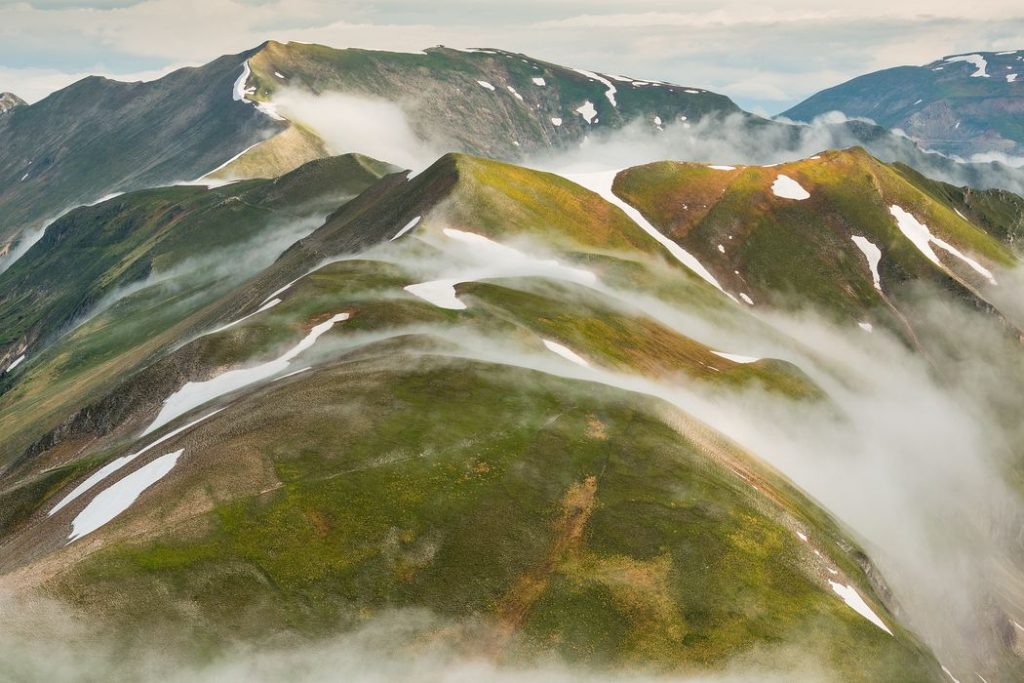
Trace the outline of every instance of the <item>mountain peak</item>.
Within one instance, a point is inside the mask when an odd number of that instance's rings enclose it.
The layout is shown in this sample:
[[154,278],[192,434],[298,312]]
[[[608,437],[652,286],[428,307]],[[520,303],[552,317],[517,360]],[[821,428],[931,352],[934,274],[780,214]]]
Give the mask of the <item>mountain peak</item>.
[[20,106],[26,105],[26,102],[13,93],[7,92],[0,92],[0,115],[5,114]]

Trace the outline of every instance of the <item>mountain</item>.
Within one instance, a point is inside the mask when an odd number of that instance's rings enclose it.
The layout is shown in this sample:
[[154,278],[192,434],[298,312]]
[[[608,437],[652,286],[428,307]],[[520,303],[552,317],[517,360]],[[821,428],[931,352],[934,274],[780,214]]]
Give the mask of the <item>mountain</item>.
[[8,92],[0,92],[0,115],[4,115],[12,111],[17,107],[27,104],[23,100],[12,93]]
[[[807,144],[846,147],[859,144],[884,161],[897,161],[964,186],[1022,191],[1024,173],[996,164],[961,164],[920,150],[912,141],[860,121],[831,123],[809,133],[805,127],[766,120],[743,111],[724,96],[698,88],[559,66],[520,54],[491,49],[457,50],[438,46],[414,55],[271,41],[244,53],[222,57],[202,67],[182,69],[150,83],[124,83],[96,77],[86,78],[34,104],[13,109],[0,122],[0,270],[14,262],[54,219],[76,206],[94,203],[118,193],[178,183],[217,184],[241,179],[277,177],[313,159],[354,152],[419,169],[451,150],[519,163],[594,148],[620,130],[644,142],[629,148],[667,148],[663,156],[695,155],[694,161],[764,163],[807,156]],[[712,157],[735,138],[752,140],[726,160]]]
[[0,119],[0,207],[4,216],[0,224],[0,240],[10,241],[21,229],[36,228],[71,208],[96,201],[111,194],[195,179],[222,164],[229,156],[280,126],[249,106],[241,106],[231,100],[230,92],[237,75],[239,57],[223,57],[203,67],[182,69],[156,81],[145,83],[123,83],[99,77],[88,77],[32,105],[19,107]]
[[[573,665],[690,673],[740,665],[760,672],[808,661],[838,681],[943,680],[942,666],[1008,681],[1021,672],[1013,588],[1021,575],[1011,545],[999,574],[963,599],[985,603],[977,638],[948,637],[966,618],[902,563],[900,552],[841,504],[751,435],[777,430],[785,451],[810,441],[811,464],[837,460],[841,479],[856,480],[866,456],[882,448],[891,461],[924,456],[911,480],[895,472],[892,489],[920,480],[933,455],[906,449],[922,429],[880,442],[836,426],[865,420],[863,403],[881,406],[880,430],[940,399],[928,389],[916,407],[876,394],[877,373],[904,387],[918,363],[955,382],[946,353],[972,349],[956,315],[1007,354],[1003,384],[1017,387],[1020,349],[1008,276],[1019,264],[1020,198],[1002,191],[963,191],[853,148],[771,167],[661,162],[616,171],[560,175],[463,153],[446,153],[417,175],[356,155],[311,161],[276,179],[134,191],[63,216],[0,279],[5,371],[0,377],[0,585],[51,595],[133,652],[182,652],[175,665],[230,652],[233,643],[318,642],[402,615],[413,653],[430,642],[514,665],[554,656]],[[961,439],[975,405],[944,420]],[[793,310],[820,312],[820,328],[786,318]],[[132,678],[130,654],[105,664]],[[783,438],[785,415],[795,416],[796,442]],[[950,463],[950,471],[965,498],[974,490]],[[881,485],[867,498],[876,509],[890,496]],[[1006,408],[1008,434],[1020,427],[1013,408]],[[929,312],[939,303],[946,312],[940,326]]]
[[1024,105],[1024,51],[982,52],[950,56],[922,66],[903,66],[866,74],[816,94],[782,114],[792,120],[807,121],[831,111],[840,111],[851,117],[866,117],[889,129],[898,129],[918,141],[925,148],[965,158],[991,154],[1021,157],[1024,149],[1024,127],[1021,123],[1020,114]]
[[[214,177],[275,177],[315,158],[328,156],[327,143],[308,123],[287,121],[269,100],[289,83],[308,93],[338,92],[402,103],[414,112],[410,122],[421,139],[442,140],[446,148],[501,157],[580,143],[593,123],[617,129],[637,116],[652,120],[659,111],[666,120],[740,111],[729,99],[706,91],[620,77],[615,79],[556,66],[519,55],[488,50],[469,52],[438,48],[416,55],[269,42],[253,50],[218,59],[202,67],[182,69],[150,83],[124,83],[91,76],[0,120],[0,239],[9,241],[25,228],[36,228],[65,210],[115,193],[193,180],[214,172]],[[337,153],[366,150],[348,148]]]

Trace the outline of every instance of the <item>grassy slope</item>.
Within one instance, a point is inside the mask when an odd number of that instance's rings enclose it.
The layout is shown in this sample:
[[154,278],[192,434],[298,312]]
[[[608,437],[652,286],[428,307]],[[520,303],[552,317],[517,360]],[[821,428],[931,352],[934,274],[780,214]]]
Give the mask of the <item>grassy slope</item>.
[[[934,193],[938,183],[928,183],[906,169],[886,165],[855,149],[769,168],[745,167],[726,172],[695,164],[663,162],[627,170],[617,178],[614,190],[643,211],[655,225],[697,256],[729,289],[748,292],[755,300],[783,306],[814,305],[845,320],[870,318],[899,327],[873,285],[866,259],[851,240],[851,235],[862,235],[881,248],[883,257],[879,267],[884,292],[891,295],[904,283],[923,279],[971,297],[970,293],[925,259],[899,232],[888,208],[895,203],[932,228],[933,233],[988,265],[1007,266],[1017,262],[1011,253],[990,235],[959,216],[945,197]],[[812,196],[799,202],[776,197],[770,187],[780,173],[796,179]],[[976,275],[954,260],[943,261],[972,287],[982,286]],[[979,192],[974,194],[993,197],[998,193]]]
[[[853,613],[823,587],[809,551],[788,528],[792,510],[813,509],[807,501],[788,498],[791,509],[767,503],[712,453],[677,434],[651,415],[652,406],[617,392],[497,367],[421,358],[414,367],[395,366],[403,347],[389,345],[372,354],[259,390],[203,427],[203,440],[177,487],[206,487],[217,501],[209,512],[154,541],[115,545],[95,555],[54,586],[77,603],[103,611],[116,604],[115,620],[138,627],[164,621],[189,623],[187,637],[216,643],[228,634],[256,637],[277,626],[317,635],[394,606],[425,607],[450,618],[484,617],[497,623],[484,644],[511,657],[550,647],[570,658],[617,663],[640,661],[656,667],[713,666],[758,643],[809,641],[849,680],[874,680],[897,671],[907,680],[927,680],[935,672],[909,639],[889,637]],[[215,493],[233,470],[264,471],[270,466],[275,481],[270,492],[225,501]],[[817,542],[862,587],[865,580],[834,539],[824,534]],[[166,494],[154,509],[167,511],[189,494]],[[207,616],[201,625],[184,615],[185,603]],[[477,633],[460,636],[480,646]],[[758,482],[775,489],[771,474]]]
[[[186,464],[148,497],[89,541],[101,550],[49,584],[77,603],[137,628],[184,623],[183,640],[215,647],[228,634],[255,638],[279,628],[319,635],[395,606],[422,606],[456,619],[482,617],[494,622],[485,642],[512,659],[551,646],[566,657],[622,663],[643,660],[660,667],[717,666],[739,650],[786,642],[808,643],[849,680],[934,679],[934,666],[903,630],[893,640],[848,609],[827,587],[825,568],[793,534],[794,526],[809,531],[813,542],[883,615],[884,611],[861,569],[862,556],[828,517],[785,482],[750,461],[721,437],[645,398],[513,368],[441,358],[474,334],[495,334],[522,351],[546,355],[539,338],[559,340],[600,366],[661,378],[671,373],[723,385],[758,382],[785,396],[814,399],[818,392],[793,369],[765,362],[739,366],[711,354],[707,347],[573,286],[510,279],[458,285],[467,311],[441,310],[400,290],[418,279],[381,251],[324,266],[289,288],[280,305],[226,331],[191,342],[114,390],[140,399],[116,418],[138,427],[168,392],[187,379],[208,377],[225,367],[274,357],[327,315],[347,309],[355,316],[318,343],[319,369],[217,402],[230,407],[186,437]],[[236,316],[325,256],[340,253],[368,235],[385,240],[414,215],[425,216],[414,234],[394,246],[429,259],[448,225],[504,241],[541,240],[558,259],[591,268],[605,281],[629,278],[639,290],[682,289],[722,306],[723,299],[668,260],[645,234],[595,195],[553,176],[453,154],[408,183],[394,176],[340,210],[267,272],[208,308]],[[114,430],[85,449],[89,465],[73,459],[0,494],[18,512],[0,520],[23,543],[35,533],[53,533],[54,550],[63,541],[63,526],[40,526],[40,511],[94,466],[129,450],[133,429]],[[782,169],[821,195],[836,174],[849,173],[848,186],[876,187],[846,155],[822,169],[798,165]],[[659,192],[676,192],[679,172],[698,179],[682,185],[714,194],[710,178],[730,186],[732,173],[671,165],[644,169]],[[830,206],[838,216],[858,216],[880,241],[896,229],[875,224],[879,209],[853,191]],[[749,169],[734,210],[757,205],[778,169]],[[376,333],[396,334],[424,324],[444,332],[444,341],[405,337],[347,352]],[[938,228],[950,210],[923,196],[902,197]],[[902,178],[874,177],[883,193]],[[656,207],[676,207],[683,198],[670,196]],[[909,253],[905,268],[924,267]],[[475,631],[457,637],[477,643]],[[967,245],[954,231],[946,239]]]
[[[5,296],[0,312],[7,338],[6,358],[15,358],[27,342],[29,359],[18,368],[17,375],[0,378],[0,421],[6,434],[2,459],[7,461],[72,413],[123,381],[134,370],[153,362],[162,350],[192,334],[195,314],[233,289],[277,255],[263,252],[265,243],[290,234],[296,224],[311,230],[324,214],[368,186],[390,167],[365,158],[345,156],[313,162],[290,174],[272,181],[249,182],[209,191],[198,188],[171,188],[140,192],[68,214],[18,264],[0,276]],[[118,288],[134,284],[153,272],[174,276],[131,294],[69,332],[68,324]],[[76,274],[76,281],[68,282],[68,272]]]

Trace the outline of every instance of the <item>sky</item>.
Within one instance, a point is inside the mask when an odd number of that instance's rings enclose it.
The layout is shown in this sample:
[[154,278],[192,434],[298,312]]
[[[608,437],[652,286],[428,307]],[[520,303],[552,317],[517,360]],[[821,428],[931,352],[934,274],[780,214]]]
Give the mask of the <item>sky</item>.
[[268,39],[315,42],[333,46],[410,51],[441,44],[457,47],[496,47],[571,66],[705,88],[728,95],[745,108],[763,114],[777,114],[815,92],[867,72],[904,64],[925,64],[946,55],[975,51],[1024,49],[1024,4],[1017,0],[865,0],[843,3],[802,0],[670,0],[382,0],[20,0],[0,0],[0,91],[8,90],[32,102],[91,73],[127,80],[149,80],[181,66],[201,64],[223,54],[239,53]]

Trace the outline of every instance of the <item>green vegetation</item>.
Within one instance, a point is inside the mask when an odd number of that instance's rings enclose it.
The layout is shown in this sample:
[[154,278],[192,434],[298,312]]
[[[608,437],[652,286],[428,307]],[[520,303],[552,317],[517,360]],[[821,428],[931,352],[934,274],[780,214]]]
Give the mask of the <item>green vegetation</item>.
[[[538,651],[552,647],[568,658],[624,663],[641,661],[658,669],[721,665],[731,656],[762,643],[801,641],[809,637],[826,647],[818,652],[848,680],[877,680],[898,671],[904,680],[928,680],[935,671],[911,641],[886,635],[847,608],[807,566],[807,548],[787,529],[787,511],[754,502],[749,484],[724,465],[722,453],[699,448],[650,416],[647,402],[610,390],[505,368],[421,357],[416,369],[395,367],[391,347],[368,360],[344,362],[253,393],[202,428],[218,446],[191,454],[193,484],[217,485],[216,463],[270,463],[279,484],[215,506],[200,525],[141,544],[118,544],[93,556],[62,581],[60,590],[77,603],[98,610],[118,604],[110,619],[138,628],[171,618],[203,642],[282,627],[316,635],[394,607],[424,607],[455,620],[484,617],[494,622],[493,645],[499,651],[513,646]],[[184,618],[185,603],[207,615],[202,624]],[[811,508],[810,502],[796,498],[796,509]],[[828,541],[829,554],[843,552]]]

